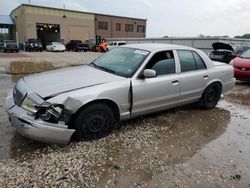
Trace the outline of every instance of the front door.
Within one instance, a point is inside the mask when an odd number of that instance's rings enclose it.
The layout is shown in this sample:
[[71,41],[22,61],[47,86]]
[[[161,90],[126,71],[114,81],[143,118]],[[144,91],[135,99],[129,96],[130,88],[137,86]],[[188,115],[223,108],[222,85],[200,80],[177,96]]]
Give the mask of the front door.
[[144,114],[158,111],[173,107],[178,101],[178,98],[180,94],[179,76],[176,72],[176,62],[174,56],[173,51],[163,51],[155,54],[147,64],[145,69],[151,69],[156,70],[157,76],[153,78],[146,78],[140,77],[132,80],[133,96],[132,117]]

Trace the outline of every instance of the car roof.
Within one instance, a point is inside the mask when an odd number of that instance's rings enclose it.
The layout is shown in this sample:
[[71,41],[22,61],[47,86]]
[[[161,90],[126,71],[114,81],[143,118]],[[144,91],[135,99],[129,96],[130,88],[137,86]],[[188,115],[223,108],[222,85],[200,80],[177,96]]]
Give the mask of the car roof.
[[148,51],[155,51],[166,50],[181,49],[194,50],[194,48],[189,47],[185,46],[169,44],[155,43],[142,43],[138,44],[128,44],[120,47],[127,47],[140,49]]

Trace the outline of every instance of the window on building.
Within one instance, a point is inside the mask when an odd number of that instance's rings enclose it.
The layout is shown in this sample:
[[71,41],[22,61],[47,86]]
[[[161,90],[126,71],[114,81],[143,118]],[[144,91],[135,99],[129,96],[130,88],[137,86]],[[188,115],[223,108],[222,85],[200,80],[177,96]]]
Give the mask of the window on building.
[[133,24],[126,24],[125,27],[125,32],[133,32]]
[[3,34],[8,34],[9,33],[9,29],[7,28],[0,28],[0,33]]
[[180,61],[181,68],[181,72],[186,72],[195,70],[206,69],[206,66],[204,62],[200,56],[195,52],[186,50],[179,50],[178,53]]
[[[7,40],[9,39],[9,29],[7,28],[1,28],[0,26],[0,41]],[[0,46],[1,48],[1,43]]]
[[145,33],[145,26],[142,25],[138,25],[137,28],[137,32],[141,33]]
[[120,23],[116,23],[116,31],[121,31],[121,24]]
[[98,22],[98,29],[101,30],[108,30],[108,22]]

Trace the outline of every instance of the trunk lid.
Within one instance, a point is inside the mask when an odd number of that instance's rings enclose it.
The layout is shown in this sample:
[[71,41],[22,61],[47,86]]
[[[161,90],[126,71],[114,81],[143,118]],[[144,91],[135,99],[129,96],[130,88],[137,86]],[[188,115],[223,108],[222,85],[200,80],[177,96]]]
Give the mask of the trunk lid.
[[212,46],[215,51],[220,50],[228,50],[233,52],[234,51],[231,45],[219,42],[215,42],[217,43],[213,43]]

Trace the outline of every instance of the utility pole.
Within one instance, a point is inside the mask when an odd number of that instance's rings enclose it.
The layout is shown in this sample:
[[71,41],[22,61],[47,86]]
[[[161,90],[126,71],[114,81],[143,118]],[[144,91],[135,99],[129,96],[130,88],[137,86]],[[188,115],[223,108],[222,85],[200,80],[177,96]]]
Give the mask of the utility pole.
[[30,0],[29,1],[29,5],[31,3]]

